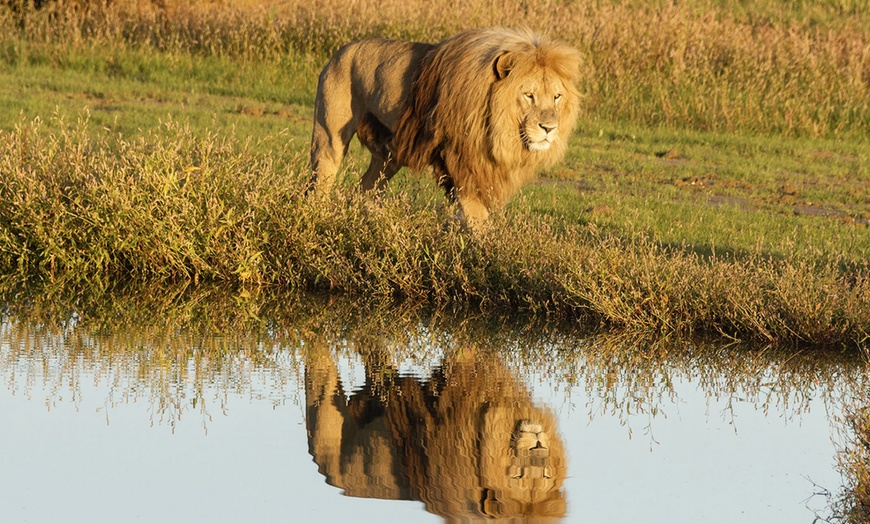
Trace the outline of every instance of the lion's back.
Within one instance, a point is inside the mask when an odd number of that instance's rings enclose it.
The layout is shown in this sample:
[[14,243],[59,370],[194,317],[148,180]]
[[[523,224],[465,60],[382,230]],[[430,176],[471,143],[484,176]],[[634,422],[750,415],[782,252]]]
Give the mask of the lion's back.
[[367,39],[349,43],[341,48],[324,68],[320,75],[318,98],[330,97],[335,107],[344,107],[352,103],[364,105],[366,111],[374,115],[383,124],[393,131],[398,117],[408,98],[414,77],[422,59],[433,45],[424,43],[385,39]]

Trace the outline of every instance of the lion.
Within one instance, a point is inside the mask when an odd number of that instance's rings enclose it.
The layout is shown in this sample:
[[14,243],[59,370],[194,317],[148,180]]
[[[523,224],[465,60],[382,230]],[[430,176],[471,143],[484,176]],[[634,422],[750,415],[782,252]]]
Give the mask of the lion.
[[317,89],[310,154],[313,190],[327,190],[334,185],[336,175],[354,134],[371,154],[371,163],[361,179],[361,190],[382,189],[403,166],[416,170],[430,168],[449,199],[458,203],[460,221],[474,230],[483,224],[491,212],[500,208],[542,169],[562,160],[579,112],[579,52],[566,44],[550,40],[526,30],[493,28],[468,30],[437,44],[380,39],[359,40],[340,48],[321,72]]
[[478,354],[473,357],[447,360],[428,379],[397,374],[393,368],[367,365],[365,385],[346,396],[334,361],[326,350],[305,364],[306,425],[309,437],[309,451],[326,481],[354,497],[422,501],[428,511],[452,522],[488,519],[520,519],[537,522],[557,520],[567,512],[563,485],[567,472],[565,451],[552,412],[532,402],[529,392],[498,358],[490,354]]

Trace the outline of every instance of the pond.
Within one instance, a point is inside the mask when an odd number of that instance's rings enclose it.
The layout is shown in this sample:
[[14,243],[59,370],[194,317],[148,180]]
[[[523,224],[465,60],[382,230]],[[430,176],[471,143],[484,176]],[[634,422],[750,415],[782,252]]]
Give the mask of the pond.
[[170,300],[172,307],[128,297],[96,311],[84,311],[81,299],[67,304],[6,306],[0,332],[0,450],[0,522],[88,522],[379,522],[508,521],[525,522],[810,523],[829,512],[830,498],[843,489],[839,462],[844,401],[865,381],[860,367],[847,357],[697,342],[647,341],[605,334],[583,334],[544,324],[528,326],[511,319],[428,317],[394,311],[365,312],[328,303],[250,309],[250,301]]

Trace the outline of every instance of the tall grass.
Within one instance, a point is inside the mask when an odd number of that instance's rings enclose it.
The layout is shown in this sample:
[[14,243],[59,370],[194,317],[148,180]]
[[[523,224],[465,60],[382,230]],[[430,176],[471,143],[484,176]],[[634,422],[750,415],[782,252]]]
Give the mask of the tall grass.
[[235,57],[241,60],[275,61],[300,56],[316,56],[322,61],[342,44],[361,37],[380,36],[437,41],[460,29],[476,26],[521,24],[550,33],[577,46],[586,57],[582,87],[589,117],[605,120],[721,131],[744,131],[818,136],[865,135],[870,127],[870,11],[864,3],[848,0],[821,2],[736,1],[625,1],[441,2],[391,0],[380,2],[325,0],[320,2],[256,0],[235,2],[201,0],[194,2],[132,0],[54,2],[39,10],[0,8],[0,25],[20,28],[1,38],[0,58],[7,63],[32,60],[63,61],[70,47],[96,47],[103,53],[118,46],[150,49],[156,52],[178,52]]
[[522,209],[495,218],[486,233],[472,237],[452,222],[453,210],[444,205],[418,205],[414,194],[387,196],[377,201],[362,198],[350,189],[330,199],[305,198],[307,171],[303,157],[282,150],[280,136],[267,155],[259,144],[237,141],[227,133],[199,139],[185,126],[169,121],[160,129],[134,140],[104,134],[94,139],[85,119],[75,124],[53,124],[62,131],[45,131],[39,121],[23,121],[15,132],[0,134],[0,273],[41,281],[73,281],[99,284],[131,278],[168,282],[218,282],[236,286],[265,286],[298,291],[320,291],[353,295],[376,301],[404,300],[435,307],[525,311],[572,319],[580,318],[644,333],[675,334],[710,333],[760,341],[867,347],[870,330],[870,267],[865,263],[835,259],[818,260],[810,247],[796,247],[788,260],[773,259],[762,253],[702,258],[691,250],[660,246],[642,235],[624,239],[592,227],[572,226]]

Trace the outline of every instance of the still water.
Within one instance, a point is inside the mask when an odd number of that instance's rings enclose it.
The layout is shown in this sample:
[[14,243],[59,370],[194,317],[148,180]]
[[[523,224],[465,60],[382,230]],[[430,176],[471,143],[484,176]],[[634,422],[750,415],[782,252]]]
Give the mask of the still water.
[[75,312],[4,315],[0,331],[0,523],[234,522],[409,522],[810,523],[828,512],[829,496],[843,489],[838,462],[843,401],[863,378],[859,369],[843,359],[693,343],[647,343],[600,335],[584,337],[545,327],[519,329],[495,322],[449,322],[385,313],[372,317],[325,308],[264,319],[261,311],[248,322],[203,323],[183,307],[183,319],[104,311],[90,316]]

